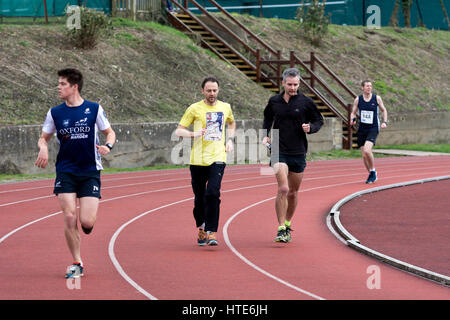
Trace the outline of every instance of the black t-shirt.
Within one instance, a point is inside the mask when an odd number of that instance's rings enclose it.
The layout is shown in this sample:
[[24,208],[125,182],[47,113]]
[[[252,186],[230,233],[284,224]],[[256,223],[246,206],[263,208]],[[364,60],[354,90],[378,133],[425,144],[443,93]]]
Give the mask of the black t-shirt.
[[[264,112],[264,116],[263,129],[267,130],[268,137],[272,127],[279,130],[279,152],[291,155],[297,155],[306,154],[308,146],[306,135],[302,128],[302,124],[309,123],[311,128],[309,134],[319,131],[323,124],[323,118],[313,101],[308,97],[299,92],[298,95],[291,96],[287,104],[283,97],[284,92],[270,98]],[[272,140],[272,144],[277,142]]]

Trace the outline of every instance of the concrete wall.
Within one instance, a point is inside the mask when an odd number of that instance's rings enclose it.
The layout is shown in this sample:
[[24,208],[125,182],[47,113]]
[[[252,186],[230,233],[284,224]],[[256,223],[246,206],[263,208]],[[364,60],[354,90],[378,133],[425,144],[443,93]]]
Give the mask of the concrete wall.
[[[179,139],[174,133],[178,123],[172,122],[166,123],[126,124],[112,124],[117,136],[117,142],[112,152],[103,158],[104,167],[131,168],[161,164],[189,164],[190,139]],[[54,173],[54,164],[58,148],[57,139],[53,138],[49,145],[49,166],[43,170],[34,166],[38,151],[37,144],[41,131],[41,125],[33,126],[6,126],[0,127],[0,173]],[[266,148],[259,144],[263,136],[261,120],[238,120],[237,125],[237,142],[233,153],[228,154],[228,163],[260,162],[268,163]],[[318,133],[308,136],[310,151],[321,151],[342,148],[341,138],[342,133],[341,122],[336,119],[326,119],[324,126]],[[101,133],[100,138],[104,141]]]
[[[103,162],[105,167],[130,168],[160,164],[177,164],[189,162],[190,143],[189,139],[182,140],[177,138],[173,133],[178,123],[172,122],[167,123],[125,124],[112,124],[117,136],[117,143],[111,154],[104,157]],[[50,156],[50,163],[47,169],[43,170],[33,166],[38,153],[37,142],[41,132],[41,125],[34,126],[6,126],[0,127],[0,173],[54,173],[54,164],[58,147],[56,139],[52,139],[49,146]],[[414,114],[391,116],[389,127],[381,132],[377,140],[377,145],[405,144],[418,143],[425,144],[450,143],[450,112],[439,112],[441,113]],[[261,120],[238,120],[237,125],[238,137],[234,152],[228,155],[228,163],[242,163],[246,161],[268,163],[266,149],[260,145],[263,134]],[[327,118],[323,127],[317,134],[308,135],[309,147],[309,152],[325,151],[342,148],[342,130],[341,122],[336,119]]]
[[450,112],[436,112],[434,113],[423,113],[388,116],[390,122],[388,127],[381,132],[377,140],[378,145],[418,144],[450,144]]

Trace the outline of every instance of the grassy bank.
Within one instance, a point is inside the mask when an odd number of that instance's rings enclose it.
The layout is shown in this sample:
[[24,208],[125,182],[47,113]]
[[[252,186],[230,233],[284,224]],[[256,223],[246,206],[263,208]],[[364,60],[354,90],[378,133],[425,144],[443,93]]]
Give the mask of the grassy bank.
[[[262,118],[262,111],[272,93],[248,79],[234,67],[220,60],[182,33],[170,27],[150,22],[135,22],[124,19],[113,19],[114,30],[92,50],[77,50],[66,40],[64,23],[40,24],[12,24],[0,25],[0,110],[0,125],[41,124],[48,109],[59,103],[56,90],[56,70],[66,67],[77,67],[84,73],[86,80],[82,95],[87,99],[101,102],[112,122],[135,123],[178,120],[188,105],[202,98],[199,85],[202,78],[210,74],[216,75],[221,81],[220,99],[231,103],[237,119]],[[381,95],[390,113],[450,111],[449,82],[450,64],[443,62],[450,61],[450,32],[418,28],[406,29],[382,28],[378,30],[369,30],[363,27],[331,25],[330,30],[321,47],[312,47],[300,34],[297,21],[293,20],[256,18],[252,16],[236,15],[238,19],[274,48],[280,49],[285,58],[292,49],[301,58],[308,61],[311,50],[350,86],[354,92],[359,93],[359,84],[362,79],[373,79],[375,92]]]

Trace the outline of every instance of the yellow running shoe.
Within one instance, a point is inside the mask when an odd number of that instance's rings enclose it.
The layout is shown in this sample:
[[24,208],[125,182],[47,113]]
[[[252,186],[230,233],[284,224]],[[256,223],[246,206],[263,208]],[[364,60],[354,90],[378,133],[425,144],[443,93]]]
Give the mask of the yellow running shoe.
[[199,246],[205,246],[206,244],[206,239],[207,235],[205,231],[203,229],[199,228],[198,231],[198,237],[197,242]]
[[214,246],[218,245],[218,242],[216,238],[216,232],[208,232],[206,238],[207,238],[206,241],[209,246]]

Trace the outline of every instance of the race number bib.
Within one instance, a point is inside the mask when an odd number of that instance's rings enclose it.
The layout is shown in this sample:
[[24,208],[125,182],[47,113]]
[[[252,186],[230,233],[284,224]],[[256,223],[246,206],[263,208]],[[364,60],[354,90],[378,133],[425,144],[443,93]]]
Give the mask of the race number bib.
[[223,125],[223,119],[224,115],[223,112],[207,112],[206,115],[206,131],[204,135],[204,140],[207,141],[219,141],[222,139]]
[[373,124],[374,112],[372,111],[362,110],[361,113],[361,123],[368,124]]

